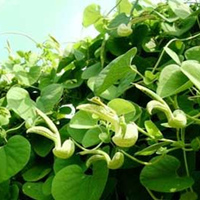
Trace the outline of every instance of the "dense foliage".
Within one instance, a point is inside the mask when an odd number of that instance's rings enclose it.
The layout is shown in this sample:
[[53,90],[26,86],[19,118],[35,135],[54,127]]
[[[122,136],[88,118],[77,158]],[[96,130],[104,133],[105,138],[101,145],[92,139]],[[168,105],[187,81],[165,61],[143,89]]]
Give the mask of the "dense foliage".
[[131,3],[127,0],[117,0],[116,6],[107,14],[103,15],[99,6],[95,4],[90,5],[85,9],[83,17],[83,27],[93,25],[99,33],[95,39],[85,38],[62,51],[58,42],[52,37],[42,44],[36,44],[38,48],[38,53],[18,51],[14,53],[8,48],[10,53],[7,61],[1,64],[0,70],[0,200],[30,199],[43,200],[100,200],[122,199],[139,200],[157,199],[170,200],[196,200],[200,198],[200,100],[199,96],[200,90],[200,24],[199,20],[200,8],[198,3],[189,3],[178,0],[169,0],[165,3],[155,5],[149,1],[136,1]]

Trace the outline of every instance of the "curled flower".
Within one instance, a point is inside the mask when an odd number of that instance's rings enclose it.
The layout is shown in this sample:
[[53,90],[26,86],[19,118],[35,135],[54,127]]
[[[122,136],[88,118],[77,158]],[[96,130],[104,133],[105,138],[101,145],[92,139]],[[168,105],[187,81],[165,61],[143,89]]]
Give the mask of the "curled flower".
[[92,156],[87,160],[86,165],[88,167],[94,162],[98,161],[99,160],[105,160],[107,164],[107,167],[110,169],[117,169],[121,167],[123,165],[124,161],[124,155],[120,152],[116,152],[111,160],[110,156],[107,153],[101,150],[88,150],[86,151],[80,152],[81,155],[92,154],[96,154]]
[[131,24],[129,24],[127,25],[123,23],[119,25],[117,29],[117,34],[122,37],[125,37],[131,35],[133,31],[131,28]]
[[172,115],[174,116],[170,119],[169,118],[168,124],[172,127],[178,128],[182,128],[186,126],[187,122],[187,119],[185,113],[181,110],[175,110]]
[[65,141],[61,147],[59,146],[54,148],[53,151],[54,155],[59,158],[66,159],[72,156],[75,150],[75,146],[73,142],[69,139]]
[[113,141],[117,146],[122,147],[129,147],[133,146],[136,142],[138,138],[138,131],[137,127],[134,123],[130,123],[126,125],[125,124],[125,129],[124,131],[122,127],[120,130],[121,131],[116,132],[114,136],[112,138]]

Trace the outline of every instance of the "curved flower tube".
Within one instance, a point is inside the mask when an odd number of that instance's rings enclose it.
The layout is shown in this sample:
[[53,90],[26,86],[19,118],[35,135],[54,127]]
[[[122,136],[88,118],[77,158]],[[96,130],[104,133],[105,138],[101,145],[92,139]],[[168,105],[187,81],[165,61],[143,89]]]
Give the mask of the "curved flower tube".
[[138,130],[136,125],[134,124],[136,123],[130,123],[125,125],[125,129],[124,131],[122,127],[120,130],[121,131],[116,132],[114,136],[113,135],[112,140],[117,146],[122,147],[129,147],[133,146],[136,142],[138,138]]
[[89,150],[85,151],[79,153],[82,155],[91,154],[96,154],[92,156],[87,160],[86,165],[88,167],[94,162],[98,161],[99,160],[105,160],[107,164],[107,167],[110,169],[117,169],[121,167],[123,165],[124,161],[124,157],[123,153],[119,152],[116,152],[111,160],[110,156],[107,153],[101,150]]
[[50,118],[41,111],[38,109],[36,109],[36,111],[43,119],[45,121],[49,128],[48,128],[41,126],[36,126],[32,127],[27,130],[27,133],[35,133],[43,136],[53,141],[55,145],[53,152],[54,155],[59,158],[66,159],[72,156],[75,150],[75,146],[73,142],[69,139],[64,142],[62,146],[61,141],[61,140],[59,132],[57,128]]

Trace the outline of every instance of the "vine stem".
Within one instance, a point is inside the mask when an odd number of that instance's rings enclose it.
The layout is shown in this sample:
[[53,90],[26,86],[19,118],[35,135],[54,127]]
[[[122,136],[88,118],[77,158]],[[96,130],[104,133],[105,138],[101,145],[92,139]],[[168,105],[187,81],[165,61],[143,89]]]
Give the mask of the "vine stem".
[[153,200],[160,200],[156,197],[155,196],[152,192],[152,191],[147,188],[146,189],[147,191]]
[[[175,38],[169,41],[165,46],[166,47],[168,47],[172,42],[177,41],[185,41],[193,39],[200,36],[200,33],[197,34],[192,36],[191,36],[187,38],[181,39]],[[153,68],[152,73],[154,73],[158,66],[164,54],[165,50],[165,48],[163,48],[163,49],[159,57],[159,58],[156,63],[154,67]]]
[[[186,174],[189,178],[190,176],[189,169],[187,159],[186,151],[182,148],[183,152],[184,163],[186,172]],[[181,139],[184,143],[185,141],[185,129],[182,128],[181,131]],[[191,192],[193,192],[193,188],[191,186],[190,188]]]
[[139,1],[140,0],[136,0],[130,12],[130,18],[132,18],[133,13]]
[[33,42],[37,45],[39,44],[37,41],[27,34],[19,32],[15,32],[11,31],[12,32],[4,32],[0,33],[0,35],[19,35],[27,38]]

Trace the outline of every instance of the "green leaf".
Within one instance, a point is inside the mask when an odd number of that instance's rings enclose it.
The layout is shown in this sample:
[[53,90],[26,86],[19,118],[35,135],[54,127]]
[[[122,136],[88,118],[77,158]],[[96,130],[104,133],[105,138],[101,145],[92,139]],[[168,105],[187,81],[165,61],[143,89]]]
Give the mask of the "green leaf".
[[8,200],[10,197],[9,192],[10,194],[9,187],[10,181],[7,181],[0,183],[0,199],[3,200]]
[[136,152],[135,155],[142,156],[147,156],[151,155],[155,153],[162,147],[169,144],[169,142],[159,142],[161,143],[157,143],[150,146],[141,150],[141,151]]
[[[112,85],[102,93],[99,95],[101,97],[105,99],[110,100],[116,97],[117,95],[117,87],[113,85]],[[96,79],[96,77],[91,77],[90,79],[89,77],[87,84],[89,88],[93,91],[94,91],[94,87]]]
[[50,173],[51,169],[49,166],[50,165],[45,164],[37,163],[38,164],[30,168],[22,174],[23,179],[26,181],[37,181],[43,178]]
[[17,184],[13,184],[12,186],[11,184],[10,191],[10,199],[14,200],[18,200],[19,198],[19,186]]
[[46,196],[43,192],[42,190],[43,184],[43,182],[31,183],[33,182],[27,182],[23,185],[22,189],[23,193],[28,196],[32,198],[32,199],[39,200],[52,200],[54,199],[50,196]]
[[12,87],[8,92],[6,96],[7,97],[8,107],[11,109],[22,118],[25,120],[27,120],[31,118],[33,121],[36,117],[35,108],[35,102],[31,100],[31,99],[28,92],[25,89],[17,87]]
[[151,138],[155,139],[159,139],[163,138],[163,135],[162,134],[155,124],[150,120],[146,121],[145,122],[145,127],[147,131],[147,132]]
[[125,115],[129,113],[132,113],[133,117],[135,115],[136,111],[134,105],[130,102],[126,100],[120,98],[116,98],[112,100],[106,105],[108,106],[114,110],[115,110],[118,116],[123,115]]
[[189,6],[181,0],[169,0],[168,3],[170,7],[174,13],[176,15],[180,18],[183,19],[187,18],[191,13],[191,10]]
[[191,48],[190,48],[185,52],[185,56],[187,60],[195,60],[199,62],[200,62],[200,55],[199,57],[200,53],[200,46],[195,46]]
[[183,193],[180,198],[180,200],[198,200],[198,195],[194,192],[185,192],[187,193]]
[[82,129],[88,129],[93,128],[97,125],[97,121],[99,120],[93,118],[92,116],[93,115],[89,113],[84,111],[78,111],[73,117],[70,122],[70,126],[71,128]]
[[81,143],[85,133],[87,132],[87,129],[81,129],[71,128],[70,125],[67,127],[67,130],[70,136],[76,141],[80,143]]
[[107,163],[100,161],[102,162],[95,162],[93,166],[93,170],[92,175],[86,175],[80,166],[76,165],[71,165],[64,168],[57,173],[53,181],[52,186],[52,192],[53,196],[55,199],[64,200],[68,199],[73,200],[81,199],[82,200],[95,200],[100,199],[101,196],[107,181],[108,171],[106,164]]
[[99,134],[102,132],[100,128],[94,128],[89,130],[85,133],[85,134],[82,141],[82,145],[86,148],[96,145],[101,142],[100,137],[99,139]]
[[76,154],[75,155],[67,159],[65,159],[55,158],[55,161],[53,165],[53,169],[56,175],[60,170],[61,170],[66,167],[70,165],[76,165],[74,164],[84,167],[86,167],[85,164],[82,159],[80,155]]
[[199,136],[195,138],[191,141],[191,146],[194,151],[198,151],[200,148],[200,136]]
[[165,46],[164,49],[169,56],[177,63],[175,64],[181,65],[181,63],[180,59],[176,53],[177,52],[175,52],[171,49]]
[[22,170],[27,163],[29,159],[30,155],[31,149],[29,142],[23,137],[18,135],[11,137],[8,141],[6,145],[1,147],[0,150],[0,182],[6,181],[7,180],[16,174],[21,170]]
[[178,26],[177,24],[176,26],[176,23],[170,24],[165,22],[161,23],[161,26],[165,33],[171,35],[179,37],[180,36],[185,33],[192,28],[192,25],[193,27],[196,21],[196,17],[190,16],[192,17],[189,17],[185,19],[180,21]]
[[101,70],[101,65],[99,62],[95,64],[91,66],[90,66],[85,70],[83,72],[81,78],[84,79],[88,79],[97,75],[98,75]]
[[99,19],[101,18],[100,7],[101,6],[94,4],[90,4],[92,5],[87,6],[84,11],[83,16],[83,26],[86,27],[87,27],[93,24]]
[[116,3],[117,6],[118,4],[117,8],[119,13],[125,13],[129,15],[131,11],[132,7],[132,4],[128,1],[130,0],[124,0],[120,1],[122,0],[117,0]]
[[33,134],[30,136],[31,140],[31,144],[33,149],[36,153],[38,155],[41,157],[46,157],[51,151],[54,146],[54,145],[53,141],[50,140],[42,136],[34,134]]
[[159,79],[157,90],[157,94],[163,98],[176,94],[177,94],[191,87],[192,85],[190,81],[188,79],[182,72],[181,68],[177,65],[176,64],[172,64],[167,66],[161,71],[161,73]]
[[41,94],[41,96],[37,99],[36,103],[38,108],[44,112],[46,113],[52,111],[55,105],[56,104],[58,103],[63,93],[63,88],[61,84],[52,84],[42,89]]
[[96,94],[100,94],[103,92],[120,79],[124,78],[128,73],[133,73],[130,66],[131,64],[131,62],[137,51],[136,47],[129,50],[129,51],[113,60],[111,63],[104,68],[96,78],[96,80],[94,90]]
[[155,157],[149,162],[153,162],[152,163],[156,161],[157,162],[151,165],[147,166],[145,166],[142,170],[140,176],[140,180],[143,186],[151,190],[153,190],[159,192],[168,192],[170,193],[184,190],[192,186],[194,182],[192,178],[190,177],[180,177],[177,173],[177,171],[180,165],[180,161],[176,158],[172,156],[166,154],[163,158],[159,158],[162,156]]
[[200,64],[197,62],[190,60],[186,61],[184,61],[181,66],[181,70],[188,78],[198,89],[199,91],[200,89],[200,78],[199,80],[200,74]]
[[51,191],[52,183],[54,176],[49,176],[46,180],[42,186],[42,190],[45,195],[51,195]]
[[29,86],[35,83],[38,79],[40,75],[41,69],[39,66],[35,66],[28,68],[29,71],[27,73],[27,69],[24,68],[24,66],[20,65],[14,65],[13,70],[15,74],[15,76],[21,84]]

